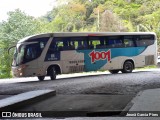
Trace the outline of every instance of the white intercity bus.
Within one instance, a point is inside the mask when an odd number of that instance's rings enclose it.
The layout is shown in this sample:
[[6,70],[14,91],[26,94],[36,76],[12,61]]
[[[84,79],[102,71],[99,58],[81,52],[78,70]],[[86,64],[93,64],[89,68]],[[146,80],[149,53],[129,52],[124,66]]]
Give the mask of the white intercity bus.
[[60,74],[71,73],[83,72],[103,70],[109,70],[112,74],[120,71],[123,73],[131,73],[133,69],[150,65],[157,65],[157,41],[156,34],[152,32],[93,32],[89,32],[87,33],[52,33],[40,34],[27,37],[20,40],[15,47],[15,49],[12,66],[12,72],[15,77],[24,77],[37,76],[39,80],[44,80],[45,76],[50,76],[52,80],[56,79],[56,75]]

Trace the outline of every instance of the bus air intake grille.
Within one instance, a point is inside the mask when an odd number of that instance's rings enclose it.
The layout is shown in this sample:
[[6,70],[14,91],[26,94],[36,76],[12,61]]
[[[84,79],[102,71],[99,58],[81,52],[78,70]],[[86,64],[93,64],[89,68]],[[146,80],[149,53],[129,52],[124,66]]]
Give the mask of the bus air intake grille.
[[153,65],[154,63],[154,55],[148,55],[150,56],[145,56],[145,65]]
[[76,72],[80,72],[84,71],[84,65],[80,65],[78,66],[71,66],[69,67],[69,71],[73,73]]

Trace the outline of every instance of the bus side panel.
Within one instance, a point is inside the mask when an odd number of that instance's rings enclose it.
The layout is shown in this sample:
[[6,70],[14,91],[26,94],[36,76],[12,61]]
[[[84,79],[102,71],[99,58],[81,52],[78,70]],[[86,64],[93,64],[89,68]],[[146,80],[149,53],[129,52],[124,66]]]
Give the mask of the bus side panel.
[[[150,56],[156,57],[155,49],[155,45],[150,45],[152,46],[144,47],[137,47],[119,48],[115,48],[99,49],[81,50],[76,50],[60,51],[60,60],[56,61],[50,61],[46,62],[44,66],[48,66],[53,64],[57,64],[61,67],[62,73],[71,73],[87,71],[108,70],[119,69],[123,69],[123,65],[126,60],[130,59],[134,61],[135,68],[136,67],[143,67],[147,65],[149,65],[147,61],[146,63],[146,58],[150,59],[151,58]],[[156,62],[153,60],[152,59],[150,63],[151,64],[153,64]],[[152,61],[153,61],[155,62],[153,63]]]
[[117,70],[123,69],[123,63],[128,59],[134,60],[133,59],[132,57],[119,56],[119,57],[112,58],[111,62],[109,62],[103,66],[100,70],[110,70],[119,69]]
[[146,66],[145,65],[145,56],[144,55],[141,55],[133,57],[134,60],[134,64],[135,68],[142,67]]
[[154,45],[147,47],[139,47],[123,48],[119,48],[101,49],[83,50],[79,50],[61,51],[60,54],[60,61],[56,61],[46,62],[44,66],[48,66],[53,64],[57,64],[61,67],[62,73],[71,73],[87,71],[107,70],[119,69],[123,69],[123,65],[125,61],[129,59],[134,61],[135,68],[136,67],[144,67],[146,64],[145,60],[146,56],[151,55],[155,55],[154,50]]
[[71,51],[61,51],[61,56],[60,54],[62,63],[62,69],[63,73],[72,73],[81,72],[85,71],[84,62],[84,55],[83,53],[79,53],[74,50],[69,50]]
[[157,63],[157,49],[156,44],[154,44],[149,46],[145,49],[146,50],[139,55],[142,56],[143,56],[145,60],[145,64],[146,66],[149,65],[156,65]]
[[35,76],[38,72],[38,67],[37,69],[38,61],[37,63],[38,59],[35,59],[35,60],[28,62],[24,65],[25,69],[23,69],[23,77],[31,76]]
[[80,50],[77,52],[84,53],[85,66],[85,70],[88,71],[92,71],[108,69],[122,69],[123,67],[123,63],[128,59],[132,59],[134,62],[134,57],[138,56],[138,57],[136,58],[138,62],[139,60],[141,61],[139,66],[142,64],[143,67],[144,65],[144,58],[139,56],[146,48],[147,47],[131,47],[129,48],[117,48],[103,49],[87,50]]
[[[142,67],[149,65],[156,65],[156,58],[155,45],[150,45],[152,46],[144,47],[136,47],[133,49],[134,48],[127,49],[129,48],[123,48],[124,53],[120,54],[118,54],[120,55],[116,57],[111,60],[112,62],[107,64],[100,69],[110,69],[108,70],[117,69],[123,69],[123,65],[126,60],[133,60],[135,67],[135,68]],[[117,49],[119,51],[117,51],[115,50],[116,53],[119,53],[117,52],[122,50],[118,49],[120,50]],[[136,54],[132,56],[131,54],[135,53],[133,54]],[[131,56],[129,56],[130,53]],[[128,55],[126,55],[127,53]],[[123,56],[124,55],[126,56]]]

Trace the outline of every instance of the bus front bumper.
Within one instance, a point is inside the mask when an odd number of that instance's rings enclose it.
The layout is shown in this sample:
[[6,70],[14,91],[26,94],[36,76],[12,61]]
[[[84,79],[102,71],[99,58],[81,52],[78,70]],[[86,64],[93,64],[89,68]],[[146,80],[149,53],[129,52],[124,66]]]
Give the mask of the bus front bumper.
[[22,67],[12,67],[12,75],[15,77],[24,77],[23,72],[23,71]]

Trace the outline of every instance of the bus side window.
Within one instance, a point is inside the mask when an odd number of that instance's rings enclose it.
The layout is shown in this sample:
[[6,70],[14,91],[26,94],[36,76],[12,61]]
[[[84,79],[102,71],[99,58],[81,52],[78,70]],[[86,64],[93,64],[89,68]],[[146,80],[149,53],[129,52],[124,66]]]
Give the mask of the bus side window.
[[43,49],[45,45],[45,43],[44,42],[40,42],[40,49]]
[[99,44],[96,45],[97,50],[98,49],[102,49],[107,47],[106,46],[104,42],[105,42],[104,37],[98,37],[99,41],[100,40]]
[[124,47],[135,47],[135,44],[133,40],[133,36],[124,36],[123,43]]
[[148,46],[154,44],[154,37],[151,35],[140,35],[136,40],[137,47],[138,46]]
[[94,45],[93,45],[92,41],[89,41],[88,49],[89,48],[90,49],[94,49]]
[[115,39],[115,47],[119,48],[124,46],[123,45],[123,44],[121,39],[117,39],[116,41]]
[[107,36],[109,37],[105,37],[105,44],[107,48],[120,48],[124,47],[123,43],[123,39],[122,36]]
[[133,41],[129,39],[124,39],[124,43],[125,47],[133,47],[134,45]]
[[86,49],[86,46],[84,41],[80,40],[79,42],[78,40],[78,48],[77,49],[81,50]]
[[69,50],[75,50],[75,41],[69,41]]
[[107,47],[111,48],[115,47],[114,42],[114,40],[108,40],[108,42]]
[[78,41],[74,41],[76,51],[78,48]]
[[100,45],[100,41],[98,37],[90,37],[89,39],[89,43],[88,47],[89,49],[93,49],[98,48],[96,47]]
[[82,41],[78,41],[78,45],[77,49],[79,49],[79,50],[83,49]]
[[57,40],[56,45],[58,51],[62,51],[63,49],[63,42],[62,41],[58,41]]
[[53,39],[49,47],[47,54],[51,54],[57,51],[58,51],[58,46],[57,45],[60,40],[61,42],[61,38],[56,37],[54,38]]
[[75,50],[76,49],[81,50],[86,49],[86,45],[87,45],[86,41],[86,37],[71,37],[69,43],[70,41],[69,45],[71,50]]
[[67,38],[69,39],[68,42],[68,50],[73,50],[77,49],[78,44],[76,38]]

